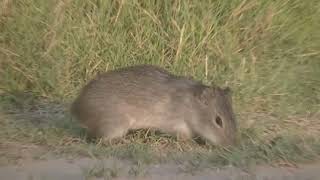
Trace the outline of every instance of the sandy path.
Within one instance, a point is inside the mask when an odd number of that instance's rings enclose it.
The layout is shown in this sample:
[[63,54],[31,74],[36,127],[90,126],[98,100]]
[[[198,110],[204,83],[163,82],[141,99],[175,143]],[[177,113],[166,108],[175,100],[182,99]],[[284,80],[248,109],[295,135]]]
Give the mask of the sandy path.
[[261,166],[245,171],[238,168],[231,167],[206,169],[199,171],[186,168],[181,165],[171,164],[151,165],[146,167],[133,164],[129,162],[112,159],[108,159],[103,161],[99,161],[86,158],[71,160],[60,159],[58,160],[51,160],[36,162],[30,162],[22,164],[18,166],[6,166],[0,167],[0,180],[61,180],[65,179],[72,180],[99,179],[146,179],[163,180],[167,179],[186,180],[197,179],[210,180],[214,179],[225,180],[275,180],[320,180],[320,164],[304,165],[297,168],[293,168],[265,167]]

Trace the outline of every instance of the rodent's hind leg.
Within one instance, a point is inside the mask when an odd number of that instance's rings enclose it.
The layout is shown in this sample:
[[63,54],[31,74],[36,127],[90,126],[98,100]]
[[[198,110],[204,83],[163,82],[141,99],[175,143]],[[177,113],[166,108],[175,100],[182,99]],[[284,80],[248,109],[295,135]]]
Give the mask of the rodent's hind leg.
[[129,129],[129,125],[127,124],[117,124],[119,125],[115,125],[109,126],[111,125],[105,125],[100,128],[101,140],[103,144],[107,145],[111,145],[120,143],[124,143],[126,142],[124,138],[124,137],[127,133]]

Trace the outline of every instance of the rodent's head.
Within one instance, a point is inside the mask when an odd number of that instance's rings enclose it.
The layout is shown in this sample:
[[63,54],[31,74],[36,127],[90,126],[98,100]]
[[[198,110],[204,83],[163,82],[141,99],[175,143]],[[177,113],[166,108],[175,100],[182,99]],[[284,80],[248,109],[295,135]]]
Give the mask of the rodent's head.
[[207,87],[202,90],[198,97],[199,100],[204,113],[201,115],[200,120],[198,127],[197,133],[205,138],[215,145],[232,145],[236,143],[237,125],[235,117],[233,110],[232,103],[231,91],[229,87],[224,88],[216,87]]

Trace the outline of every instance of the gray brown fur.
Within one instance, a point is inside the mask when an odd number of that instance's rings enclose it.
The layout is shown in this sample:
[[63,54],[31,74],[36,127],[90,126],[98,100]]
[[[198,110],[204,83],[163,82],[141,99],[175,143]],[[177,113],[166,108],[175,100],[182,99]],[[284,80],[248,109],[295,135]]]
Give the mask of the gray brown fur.
[[[128,130],[146,128],[152,128],[175,135],[184,139],[193,137],[198,135],[217,145],[227,145],[234,144],[237,127],[232,107],[231,94],[229,88],[212,87],[204,85],[192,79],[184,77],[176,76],[161,68],[150,65],[138,65],[107,72],[99,75],[88,83],[82,90],[80,94],[72,105],[72,113],[91,134],[98,137],[102,137],[106,140],[110,140],[120,138],[126,134]],[[217,120],[217,116],[221,119],[221,123]]]

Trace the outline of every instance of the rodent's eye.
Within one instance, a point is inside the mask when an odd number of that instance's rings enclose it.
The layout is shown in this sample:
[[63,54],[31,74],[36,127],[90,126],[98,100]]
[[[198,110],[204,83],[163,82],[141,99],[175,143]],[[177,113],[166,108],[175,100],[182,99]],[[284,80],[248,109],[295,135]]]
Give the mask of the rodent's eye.
[[221,119],[218,115],[215,119],[216,124],[221,128],[223,127],[222,119]]

